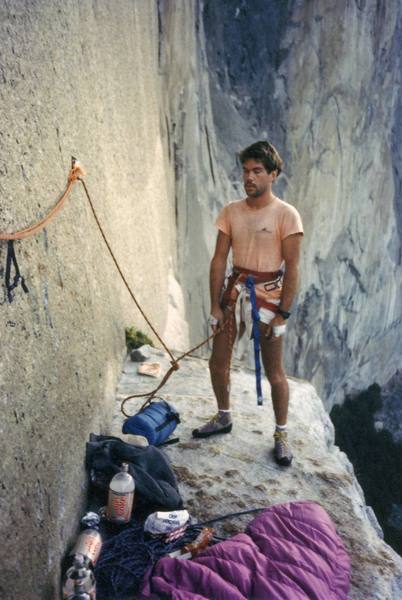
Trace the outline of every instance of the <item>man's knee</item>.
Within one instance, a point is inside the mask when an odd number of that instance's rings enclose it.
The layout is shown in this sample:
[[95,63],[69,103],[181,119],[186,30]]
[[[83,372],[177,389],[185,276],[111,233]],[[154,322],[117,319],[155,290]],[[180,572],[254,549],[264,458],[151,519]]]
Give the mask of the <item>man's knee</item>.
[[209,368],[212,376],[225,377],[230,367],[230,362],[227,357],[217,357],[212,355],[209,361]]
[[280,370],[272,371],[268,371],[267,373],[267,377],[269,382],[271,386],[281,385],[286,384],[286,377],[285,373],[281,368]]

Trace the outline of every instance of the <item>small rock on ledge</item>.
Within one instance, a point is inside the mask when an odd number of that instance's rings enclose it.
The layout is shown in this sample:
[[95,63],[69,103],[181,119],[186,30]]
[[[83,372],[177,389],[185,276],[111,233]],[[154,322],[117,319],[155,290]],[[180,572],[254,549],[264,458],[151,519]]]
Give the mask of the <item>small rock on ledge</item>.
[[140,347],[131,351],[130,354],[131,361],[136,362],[143,362],[151,357],[151,346],[147,345],[144,345]]

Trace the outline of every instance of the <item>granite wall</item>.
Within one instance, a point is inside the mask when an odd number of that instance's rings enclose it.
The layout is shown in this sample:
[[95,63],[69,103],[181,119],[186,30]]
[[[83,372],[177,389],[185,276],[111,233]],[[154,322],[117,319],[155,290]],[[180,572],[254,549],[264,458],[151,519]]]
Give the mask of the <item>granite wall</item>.
[[[172,179],[168,166],[164,124],[160,120],[160,84],[158,60],[158,4],[147,0],[79,1],[14,0],[0,5],[0,231],[7,233],[30,225],[46,214],[64,190],[73,154],[87,171],[86,182],[101,223],[124,273],[157,329],[164,331],[167,319],[170,269],[175,265],[174,204],[171,200]],[[24,600],[58,597],[60,558],[76,531],[78,518],[86,502],[84,464],[85,443],[90,431],[107,432],[115,402],[115,386],[125,348],[124,328],[130,324],[148,330],[122,284],[93,219],[81,185],[77,184],[62,211],[39,235],[15,243],[16,254],[30,293],[17,289],[11,305],[1,290],[0,384],[2,459],[0,474],[0,597]],[[0,242],[0,278],[3,283],[7,244]]]
[[[332,3],[322,0],[281,2],[258,0],[243,2],[226,1],[218,3],[206,0],[203,5],[204,40],[209,71],[209,86],[217,151],[212,162],[223,165],[232,187],[232,198],[242,194],[235,155],[247,143],[269,137],[286,159],[284,173],[278,181],[276,192],[298,208],[305,224],[301,287],[288,338],[287,351],[288,372],[314,382],[327,407],[344,398],[345,393],[365,387],[375,381],[384,385],[401,365],[402,349],[400,341],[402,330],[401,194],[402,166],[399,140],[401,135],[401,44],[402,5],[397,2],[357,1]],[[221,206],[227,199],[218,187],[214,202]]]

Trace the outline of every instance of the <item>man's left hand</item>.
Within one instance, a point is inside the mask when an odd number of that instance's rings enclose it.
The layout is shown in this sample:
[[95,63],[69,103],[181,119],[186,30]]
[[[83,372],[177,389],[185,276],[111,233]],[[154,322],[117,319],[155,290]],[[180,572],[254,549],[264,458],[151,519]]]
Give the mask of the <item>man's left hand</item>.
[[281,315],[276,315],[272,320],[272,321],[268,324],[266,334],[265,332],[265,336],[268,340],[269,339],[277,340],[282,336],[280,335],[275,336],[273,331],[274,327],[286,325],[286,321],[285,320]]

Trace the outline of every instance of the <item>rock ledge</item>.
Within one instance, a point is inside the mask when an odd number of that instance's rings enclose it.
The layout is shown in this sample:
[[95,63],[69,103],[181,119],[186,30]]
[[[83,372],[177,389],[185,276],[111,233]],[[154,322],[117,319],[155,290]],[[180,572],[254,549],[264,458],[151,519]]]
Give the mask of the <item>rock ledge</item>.
[[[193,516],[202,521],[225,514],[289,501],[310,499],[321,504],[334,521],[351,558],[352,572],[350,599],[393,600],[402,597],[402,559],[381,538],[382,531],[371,508],[366,506],[362,490],[355,477],[353,468],[346,456],[334,443],[334,432],[332,424],[314,388],[307,382],[290,378],[289,436],[295,456],[292,466],[287,469],[276,466],[272,454],[273,415],[268,387],[265,381],[265,405],[257,408],[255,396],[255,378],[251,371],[238,368],[232,369],[232,397],[234,426],[231,434],[198,441],[191,437],[192,429],[208,419],[216,410],[210,383],[207,362],[201,359],[190,358],[182,361],[180,370],[172,376],[163,390],[163,397],[178,409],[182,421],[174,433],[180,436],[179,444],[165,447],[174,467],[186,506]],[[117,391],[117,401],[132,393],[151,391],[157,382],[137,373],[137,366],[128,359],[125,364]],[[222,521],[216,528],[219,534],[227,536],[242,530],[254,516],[250,515]],[[150,360],[160,362],[164,374],[170,364],[166,354],[153,349]],[[117,405],[111,433],[120,437],[123,418]],[[126,405],[127,412],[135,413],[142,402],[129,401]]]

